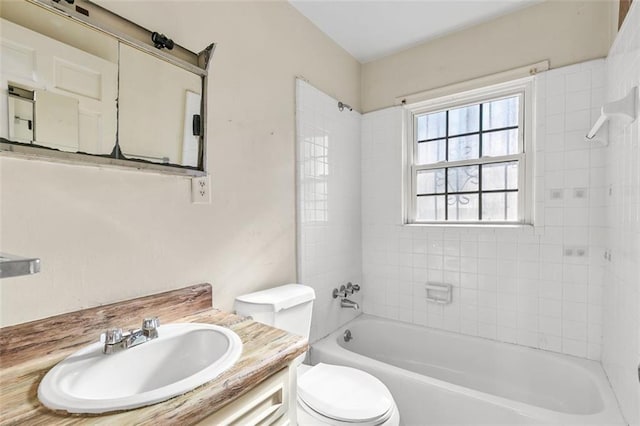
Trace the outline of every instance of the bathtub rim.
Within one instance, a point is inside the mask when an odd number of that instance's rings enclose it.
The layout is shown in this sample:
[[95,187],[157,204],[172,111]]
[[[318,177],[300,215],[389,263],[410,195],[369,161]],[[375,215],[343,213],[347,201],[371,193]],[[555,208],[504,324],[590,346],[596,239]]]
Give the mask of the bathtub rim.
[[[448,392],[462,393],[477,399],[517,413],[531,419],[552,422],[560,422],[564,424],[589,424],[626,425],[610,383],[601,364],[597,361],[531,347],[448,331],[367,314],[362,314],[337,329],[337,330],[312,344],[309,353],[310,360],[314,365],[317,361],[314,357],[314,352],[327,350],[341,357],[348,357],[358,365],[369,365],[373,367],[386,369],[406,379],[418,380],[426,384],[434,386]],[[601,411],[591,414],[578,414],[556,411],[466,387],[428,376],[371,358],[349,350],[340,345],[337,340],[342,338],[344,331],[355,323],[376,321],[399,324],[401,326],[457,338],[468,339],[485,343],[489,342],[500,346],[506,345],[512,349],[525,352],[534,351],[538,354],[564,362],[583,369],[596,384],[604,406]]]

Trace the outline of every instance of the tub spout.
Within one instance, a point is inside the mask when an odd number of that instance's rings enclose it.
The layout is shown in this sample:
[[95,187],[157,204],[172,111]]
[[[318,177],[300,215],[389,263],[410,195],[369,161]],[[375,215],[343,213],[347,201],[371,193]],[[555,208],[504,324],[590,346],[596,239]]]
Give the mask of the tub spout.
[[346,298],[342,298],[344,299],[341,299],[341,307],[344,308],[351,308],[355,310],[357,310],[359,309],[359,305],[357,303]]

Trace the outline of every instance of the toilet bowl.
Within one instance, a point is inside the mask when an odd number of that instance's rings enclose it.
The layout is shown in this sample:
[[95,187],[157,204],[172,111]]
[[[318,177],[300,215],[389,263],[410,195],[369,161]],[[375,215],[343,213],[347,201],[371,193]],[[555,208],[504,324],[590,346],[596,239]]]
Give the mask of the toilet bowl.
[[[293,362],[298,364],[297,371],[297,421],[300,426],[318,425],[351,426],[399,426],[399,412],[390,391],[380,380],[368,373],[354,368],[320,363],[316,367],[302,364],[303,355]],[[309,338],[313,302],[316,292],[310,287],[298,284],[288,284],[269,289],[237,297],[235,301],[235,308],[238,315],[251,316],[256,321],[296,334]]]
[[399,426],[399,415],[397,407],[390,392],[382,382],[373,376],[360,370],[348,367],[321,363],[314,366],[300,365],[297,370],[298,375],[297,419],[299,426],[313,426],[328,425],[341,426],[345,425],[372,426]]

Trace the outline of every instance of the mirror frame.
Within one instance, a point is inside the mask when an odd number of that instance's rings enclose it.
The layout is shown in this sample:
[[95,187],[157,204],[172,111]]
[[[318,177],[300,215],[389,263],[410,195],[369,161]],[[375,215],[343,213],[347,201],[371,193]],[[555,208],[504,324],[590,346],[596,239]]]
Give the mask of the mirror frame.
[[[97,155],[61,151],[50,148],[11,141],[0,137],[0,154],[39,159],[76,164],[113,166],[195,177],[207,175],[206,161],[207,157],[207,113],[208,69],[216,44],[212,43],[199,53],[195,53],[175,43],[172,50],[157,49],[151,41],[151,31],[87,0],[75,0],[74,2],[49,0],[23,0],[80,24],[108,35],[121,42],[197,75],[201,78],[201,108],[200,145],[197,167],[155,163],[143,160],[118,158],[105,155]],[[119,141],[114,141],[114,152],[120,153]]]

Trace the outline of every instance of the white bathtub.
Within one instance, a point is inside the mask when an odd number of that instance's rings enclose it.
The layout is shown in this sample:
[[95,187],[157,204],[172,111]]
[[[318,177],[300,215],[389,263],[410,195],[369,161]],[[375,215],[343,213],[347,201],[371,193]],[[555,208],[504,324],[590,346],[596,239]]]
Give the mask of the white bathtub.
[[[501,424],[624,425],[617,404],[601,365],[596,362],[544,351],[426,328],[365,315],[362,315],[312,346],[310,355],[312,364],[322,362],[352,366],[367,371],[382,380],[391,391],[399,407],[402,423],[407,425],[468,424]],[[354,338],[346,343],[342,337],[348,328]]]

